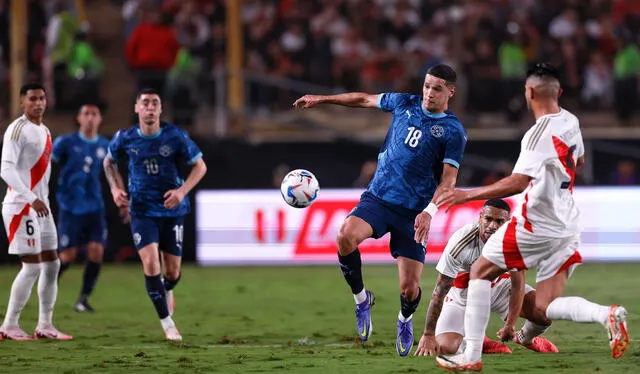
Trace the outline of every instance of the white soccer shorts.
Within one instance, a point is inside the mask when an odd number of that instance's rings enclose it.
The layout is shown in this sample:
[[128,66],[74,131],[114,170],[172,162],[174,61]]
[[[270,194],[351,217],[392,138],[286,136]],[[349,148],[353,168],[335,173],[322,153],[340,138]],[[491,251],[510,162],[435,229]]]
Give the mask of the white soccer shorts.
[[54,250],[58,249],[57,231],[52,213],[45,217],[38,217],[36,212],[28,206],[24,206],[21,210],[15,209],[15,207],[3,205],[2,214],[6,232],[9,242],[8,254],[21,256],[37,254],[43,251]]
[[550,278],[564,270],[568,270],[570,276],[577,265],[582,264],[582,258],[578,250],[580,241],[579,234],[575,234],[568,237],[558,238],[543,238],[527,230],[513,217],[509,223],[502,226],[489,238],[482,250],[482,256],[502,269],[511,270],[516,269],[520,270],[536,268],[536,282],[540,282]]
[[[464,336],[464,322],[467,298],[468,288],[457,288],[453,287],[447,294],[439,319],[438,319],[435,332],[436,336],[445,333],[455,333]],[[491,311],[499,315],[502,320],[506,318],[508,311],[511,286],[511,279],[507,276],[500,278],[492,283],[491,296]],[[525,283],[525,295],[535,289]]]

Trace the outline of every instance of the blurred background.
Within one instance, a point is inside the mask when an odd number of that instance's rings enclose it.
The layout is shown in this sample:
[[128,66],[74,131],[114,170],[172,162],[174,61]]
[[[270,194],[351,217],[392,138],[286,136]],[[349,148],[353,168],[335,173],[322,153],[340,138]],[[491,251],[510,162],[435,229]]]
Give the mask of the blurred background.
[[[328,107],[304,111],[291,110],[292,101],[306,93],[326,94],[356,91],[375,93],[390,91],[420,93],[425,71],[432,65],[443,62],[452,65],[459,74],[457,93],[451,106],[468,131],[469,141],[458,183],[466,186],[488,184],[510,173],[520,148],[519,139],[533,122],[522,97],[523,78],[529,64],[543,59],[561,67],[564,93],[560,103],[580,117],[586,149],[586,164],[578,186],[629,186],[638,185],[640,154],[639,78],[640,74],[640,0],[162,0],[0,0],[0,122],[3,129],[19,114],[17,95],[20,84],[40,81],[47,87],[49,102],[46,124],[55,136],[75,130],[74,113],[82,102],[99,100],[104,106],[102,134],[108,137],[135,122],[132,110],[136,90],[149,86],[163,93],[165,119],[185,128],[202,148],[209,171],[200,189],[278,189],[282,176],[295,167],[313,170],[323,188],[365,188],[375,169],[378,149],[384,138],[391,117],[381,111]],[[120,224],[113,206],[109,204],[111,238],[107,257],[124,260],[132,257],[127,226]],[[195,258],[195,231],[185,237],[186,258]],[[0,250],[0,260],[6,260],[6,250]]]

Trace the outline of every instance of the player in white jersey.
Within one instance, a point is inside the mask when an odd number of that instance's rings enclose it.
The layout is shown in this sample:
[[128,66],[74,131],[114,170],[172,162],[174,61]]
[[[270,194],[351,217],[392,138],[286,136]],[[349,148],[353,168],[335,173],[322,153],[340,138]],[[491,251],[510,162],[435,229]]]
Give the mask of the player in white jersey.
[[[490,236],[509,219],[511,209],[508,203],[501,199],[492,199],[485,202],[480,212],[478,222],[468,224],[457,230],[450,238],[436,267],[439,273],[427,313],[425,330],[415,354],[420,355],[453,354],[463,347],[464,327],[464,319],[470,268],[480,255],[483,247]],[[526,319],[533,309],[535,302],[535,289],[525,284],[524,271],[516,271],[512,278],[508,272],[493,280],[491,287],[491,310],[500,316],[504,323],[504,327],[498,331],[497,336],[504,341],[512,339],[515,334],[515,325],[520,315]],[[541,337],[536,337],[532,343],[524,346],[537,352],[553,353],[558,351],[554,344]],[[483,343],[483,353],[512,353],[508,346],[485,337]]]
[[[578,251],[580,232],[578,224],[579,212],[572,195],[576,169],[584,162],[584,147],[578,120],[574,115],[559,106],[558,101],[561,91],[557,69],[549,64],[538,64],[527,73],[525,88],[526,101],[537,122],[524,136],[521,143],[521,152],[511,175],[491,185],[469,190],[450,190],[435,203],[449,206],[473,200],[481,200],[509,196],[526,191],[522,202],[511,221],[499,229],[486,243],[480,258],[472,265],[465,318],[466,347],[463,354],[452,356],[437,356],[437,364],[450,371],[482,371],[481,353],[483,337],[489,320],[490,307],[491,281],[507,270],[536,267],[536,305],[533,322],[540,326],[547,324],[551,320],[571,320],[577,322],[601,323],[607,330],[613,358],[621,358],[630,344],[626,321],[627,311],[619,305],[602,306],[579,297],[561,297],[568,279],[574,269],[582,260]],[[525,344],[537,332],[525,331],[520,337]]]
[[[55,224],[49,208],[48,186],[51,169],[50,159],[52,150],[51,135],[48,129],[42,122],[46,106],[46,94],[44,88],[37,84],[27,84],[20,89],[21,104],[24,114],[9,125],[4,135],[1,163],[0,175],[9,187],[3,202],[2,215],[9,243],[9,253],[20,257],[22,267],[12,284],[7,312],[0,328],[0,336],[6,339],[21,340],[29,340],[41,338],[64,340],[71,340],[71,336],[61,333],[52,324],[53,311],[57,296],[57,275],[60,264],[57,254],[57,236]],[[38,323],[33,335],[29,335],[19,327],[19,317],[30,296],[33,286],[38,278],[39,316]]]

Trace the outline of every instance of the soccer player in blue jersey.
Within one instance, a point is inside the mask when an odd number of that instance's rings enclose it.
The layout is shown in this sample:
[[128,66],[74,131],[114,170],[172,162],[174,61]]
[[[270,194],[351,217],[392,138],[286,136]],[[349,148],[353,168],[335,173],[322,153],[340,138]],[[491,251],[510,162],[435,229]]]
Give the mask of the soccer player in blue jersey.
[[398,93],[369,94],[356,92],[329,96],[305,95],[294,103],[295,108],[311,108],[323,103],[362,108],[379,108],[392,114],[392,121],[378,157],[378,165],[374,176],[367,189],[362,195],[359,203],[344,221],[337,238],[339,262],[344,276],[352,291],[356,304],[357,329],[361,340],[365,341],[371,336],[372,326],[370,310],[375,300],[374,294],[364,287],[361,268],[361,257],[357,246],[367,238],[379,238],[390,232],[390,252],[397,261],[399,275],[401,308],[398,315],[396,349],[400,356],[408,355],[414,342],[412,318],[421,298],[420,280],[424,264],[427,238],[431,220],[438,207],[431,201],[444,192],[454,188],[467,139],[465,130],[455,115],[448,110],[449,99],[455,94],[456,72],[448,65],[436,65],[427,71],[421,96]]
[[79,125],[79,130],[70,134],[58,137],[53,144],[52,160],[60,165],[56,198],[59,206],[58,226],[60,269],[58,277],[76,260],[77,248],[81,245],[86,245],[87,253],[81,292],[74,309],[79,312],[94,312],[88,301],[100,272],[107,232],[106,217],[101,185],[102,164],[107,152],[109,141],[98,134],[102,119],[100,109],[97,105],[87,104],[80,107],[76,119]]
[[[167,340],[182,341],[181,336],[172,318],[173,302],[172,291],[180,279],[184,216],[190,212],[188,194],[205,175],[206,169],[201,152],[185,131],[169,123],[161,122],[162,104],[158,93],[151,89],[144,89],[137,95],[135,108],[139,121],[137,125],[116,133],[109,146],[107,156],[104,161],[104,167],[114,201],[119,207],[128,206],[131,214],[131,228],[135,245],[141,260],[146,281],[146,289],[159,317]],[[124,157],[128,158],[128,194],[117,166],[117,162]],[[186,180],[182,179],[179,169],[183,163],[193,166]],[[161,275],[160,249],[164,271]]]

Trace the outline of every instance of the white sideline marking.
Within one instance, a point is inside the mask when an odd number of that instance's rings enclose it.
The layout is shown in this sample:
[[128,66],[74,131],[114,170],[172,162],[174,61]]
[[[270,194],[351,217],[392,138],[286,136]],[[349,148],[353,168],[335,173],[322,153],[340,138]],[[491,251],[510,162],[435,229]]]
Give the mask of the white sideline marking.
[[[354,345],[354,343],[343,343],[321,344],[312,343],[310,344],[295,344],[289,345],[281,344],[259,345],[226,344],[208,345],[191,345],[187,343],[186,345],[190,348],[209,349],[232,349],[237,348],[250,349],[273,348],[305,347],[311,347],[315,346],[335,348],[346,347],[350,347]],[[165,345],[131,345],[109,346],[98,346],[102,349],[111,349],[115,350],[126,349],[165,349],[172,346],[169,344]]]

